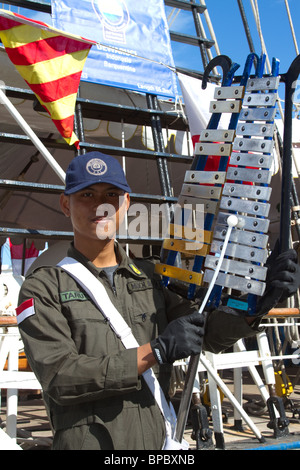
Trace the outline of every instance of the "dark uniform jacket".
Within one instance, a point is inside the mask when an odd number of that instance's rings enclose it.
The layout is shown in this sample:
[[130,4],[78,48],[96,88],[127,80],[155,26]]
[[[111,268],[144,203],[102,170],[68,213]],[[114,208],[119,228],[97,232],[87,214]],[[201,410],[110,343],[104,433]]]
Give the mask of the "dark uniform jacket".
[[[54,433],[54,447],[59,440],[57,436],[65,430],[93,424],[100,430],[102,449],[162,449],[165,433],[164,421],[152,395],[142,378],[138,376],[136,349],[126,350],[94,304],[75,280],[59,267],[49,266],[39,268],[27,277],[20,290],[19,305],[32,298],[34,303],[34,313],[18,323],[27,358],[41,385],[46,406]],[[124,318],[141,346],[159,335],[171,320],[194,311],[196,304],[161,286],[160,279],[154,272],[154,260],[131,260],[117,244],[120,262],[114,276],[114,288],[110,283],[103,269],[97,268],[71,245],[68,255],[83,263],[105,286],[112,302]],[[242,318],[234,317],[228,322],[228,314],[218,311],[210,313],[207,322],[207,331],[205,337],[205,348],[217,352],[230,346],[240,338],[256,334]],[[172,365],[162,365],[153,368],[167,397]],[[63,444],[57,444],[57,448],[62,448]]]

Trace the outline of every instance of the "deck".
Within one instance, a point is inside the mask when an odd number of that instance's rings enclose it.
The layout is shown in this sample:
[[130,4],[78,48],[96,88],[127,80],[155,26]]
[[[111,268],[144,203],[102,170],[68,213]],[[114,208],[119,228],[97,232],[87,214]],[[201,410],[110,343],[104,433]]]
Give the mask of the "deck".
[[[224,450],[242,450],[268,448],[275,448],[279,450],[300,449],[300,378],[296,376],[299,370],[298,366],[288,367],[287,374],[293,386],[293,391],[285,400],[286,404],[285,408],[286,416],[289,420],[289,425],[286,431],[286,435],[275,437],[275,431],[268,427],[270,418],[266,407],[262,406],[261,396],[257,387],[253,382],[247,370],[243,371],[243,404],[252,420],[260,431],[265,441],[261,443],[244,422],[241,429],[235,429],[235,423],[233,406],[227,398],[223,397],[222,404]],[[17,424],[17,443],[24,450],[51,450],[52,434],[41,395],[39,391],[28,391],[24,390],[19,392]],[[5,432],[6,418],[6,400],[4,392],[1,398],[0,426]],[[190,445],[190,450],[196,450],[196,443],[191,436],[192,431],[190,419],[188,421],[184,436]],[[222,371],[222,379],[229,389],[233,391],[233,370]],[[209,426],[212,431],[212,445],[209,450],[216,449],[216,442],[212,422],[209,417]],[[177,391],[174,402],[180,399],[181,392]],[[250,409],[254,410],[255,415],[251,415]]]

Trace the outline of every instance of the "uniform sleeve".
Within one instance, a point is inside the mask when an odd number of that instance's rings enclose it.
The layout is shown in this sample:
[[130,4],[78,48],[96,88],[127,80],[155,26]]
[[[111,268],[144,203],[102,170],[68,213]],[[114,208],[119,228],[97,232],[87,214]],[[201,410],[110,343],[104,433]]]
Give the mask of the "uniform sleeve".
[[217,354],[233,346],[239,339],[250,337],[252,337],[264,329],[255,324],[250,326],[242,315],[231,309],[225,307],[223,308],[215,309],[207,314],[203,349]]
[[[136,349],[118,351],[114,354],[101,357],[94,357],[81,354],[77,349],[72,337],[67,318],[63,315],[58,294],[58,282],[57,275],[54,269],[45,275],[34,274],[24,281],[20,292],[18,309],[20,313],[19,328],[24,345],[25,353],[32,369],[40,383],[43,390],[57,403],[61,405],[72,405],[103,398],[121,393],[131,392],[140,389],[141,385],[137,370],[137,356]],[[26,315],[26,307],[29,301],[31,306],[30,315]]]

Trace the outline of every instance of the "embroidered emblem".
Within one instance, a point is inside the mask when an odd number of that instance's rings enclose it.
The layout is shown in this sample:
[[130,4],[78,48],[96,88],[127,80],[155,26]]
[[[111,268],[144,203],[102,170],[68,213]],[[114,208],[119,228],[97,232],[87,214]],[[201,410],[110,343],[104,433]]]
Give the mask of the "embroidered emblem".
[[106,163],[102,160],[97,158],[93,159],[92,159],[87,163],[86,168],[87,172],[91,174],[91,175],[98,176],[104,175],[107,171],[107,167]]
[[34,300],[35,299],[31,298],[22,303],[21,305],[16,308],[17,319],[17,323],[18,325],[27,318],[35,314],[34,304]]
[[142,275],[142,272],[133,264],[129,264],[130,267],[134,273],[138,275]]

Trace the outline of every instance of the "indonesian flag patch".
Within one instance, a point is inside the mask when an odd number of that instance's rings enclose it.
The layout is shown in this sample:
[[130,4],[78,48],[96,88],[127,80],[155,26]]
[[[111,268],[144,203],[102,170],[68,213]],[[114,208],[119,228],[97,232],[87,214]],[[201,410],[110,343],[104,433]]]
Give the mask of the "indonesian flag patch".
[[17,319],[17,323],[18,325],[27,318],[35,314],[34,305],[34,299],[32,298],[25,301],[19,306],[16,309]]

